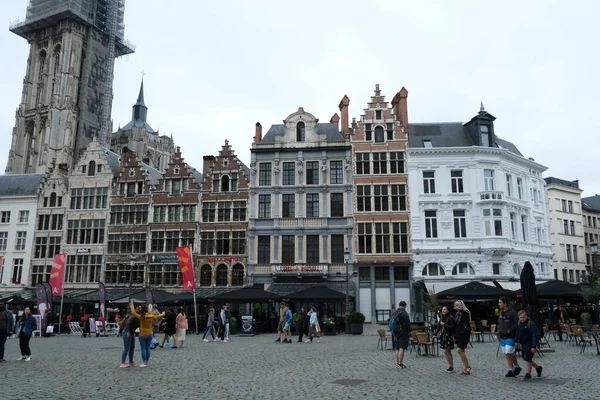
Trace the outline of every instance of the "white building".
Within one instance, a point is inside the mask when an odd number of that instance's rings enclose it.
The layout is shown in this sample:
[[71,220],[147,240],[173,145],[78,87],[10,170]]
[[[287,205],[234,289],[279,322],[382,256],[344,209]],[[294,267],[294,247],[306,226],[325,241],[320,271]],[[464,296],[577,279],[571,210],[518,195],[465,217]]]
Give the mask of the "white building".
[[0,273],[0,291],[12,291],[23,286],[29,286],[29,282],[32,248],[38,199],[38,192],[45,175],[41,174],[16,174],[0,176],[0,256],[2,256],[2,267]]
[[571,282],[582,282],[586,272],[585,248],[582,208],[581,190],[578,181],[568,181],[548,176],[546,180],[546,195],[550,226],[550,238],[552,246],[554,278]]
[[542,172],[547,169],[533,160],[525,158],[513,144],[496,137],[493,124],[495,118],[482,108],[478,115],[466,123],[434,123],[410,124],[408,157],[412,243],[414,258],[413,280],[423,280],[429,293],[437,293],[470,280],[480,280],[492,285],[494,280],[505,288],[513,290],[519,287],[518,278],[525,261],[532,262],[537,279],[548,279],[552,277],[551,260],[552,253],[548,238],[547,210],[543,195]]

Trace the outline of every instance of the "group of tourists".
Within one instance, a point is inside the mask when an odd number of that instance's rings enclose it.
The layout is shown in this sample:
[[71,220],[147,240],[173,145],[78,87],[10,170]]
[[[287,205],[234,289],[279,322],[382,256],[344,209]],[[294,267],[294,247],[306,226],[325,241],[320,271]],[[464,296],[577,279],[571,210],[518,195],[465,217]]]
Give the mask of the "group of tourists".
[[7,361],[4,359],[5,351],[5,346],[6,342],[9,337],[18,337],[21,356],[16,361],[31,361],[32,357],[29,343],[34,331],[37,329],[37,322],[29,307],[26,307],[20,317],[18,318],[10,311],[6,309],[4,303],[0,301],[0,363]]
[[[311,307],[307,314],[305,307],[302,307],[298,316],[297,322],[298,336],[297,342],[302,343],[305,335],[308,338],[303,342],[310,343],[316,336],[316,343],[320,342],[320,338],[322,334],[321,328],[318,319],[318,314],[315,307]],[[291,326],[293,322],[293,315],[288,303],[281,303],[280,316],[278,325],[276,342],[287,343],[292,343]]]
[[230,339],[229,332],[229,309],[227,305],[223,305],[217,319],[214,307],[210,307],[207,319],[207,324],[202,339],[204,342],[208,342],[207,336],[211,335],[213,341],[222,342],[226,342]]

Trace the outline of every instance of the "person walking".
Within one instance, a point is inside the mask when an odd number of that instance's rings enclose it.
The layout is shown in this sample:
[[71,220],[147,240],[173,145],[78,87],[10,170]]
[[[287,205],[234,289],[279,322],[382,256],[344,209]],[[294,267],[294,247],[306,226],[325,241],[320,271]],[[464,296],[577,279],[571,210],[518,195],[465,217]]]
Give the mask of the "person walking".
[[523,359],[525,362],[525,375],[524,379],[528,380],[532,378],[531,374],[532,366],[535,366],[538,377],[541,377],[542,373],[543,367],[533,362],[533,356],[536,351],[537,343],[537,336],[536,327],[533,321],[529,320],[527,313],[522,309],[518,314],[519,322],[517,326],[514,338],[515,348],[518,352],[519,344],[521,347],[521,352]]
[[227,342],[230,338],[230,328],[229,330],[230,323],[229,325],[230,312],[228,307],[226,304],[225,309],[225,339]]
[[186,332],[188,328],[188,322],[183,307],[181,307],[176,318],[176,336],[179,340],[180,344],[179,348],[184,348],[184,344],[186,337]]
[[20,360],[31,361],[31,350],[29,344],[33,332],[37,327],[37,322],[35,318],[31,314],[30,308],[26,307],[20,320],[19,337],[19,344],[21,353],[21,357],[16,360]]
[[140,311],[139,313],[134,309],[133,299],[130,304],[130,309],[133,316],[139,320],[140,324],[138,337],[141,349],[142,363],[139,367],[147,367],[150,356],[150,346],[153,336],[152,321],[162,318],[165,314],[164,312],[158,315],[153,315],[148,309],[146,304],[141,305]]
[[291,324],[293,319],[293,315],[288,304],[286,304],[285,309],[285,320],[283,330],[284,334],[284,338],[283,343],[292,343],[291,336]]
[[8,337],[13,334],[15,322],[14,319],[13,314],[9,311],[5,309],[5,304],[2,302],[0,302],[0,362],[5,362],[4,356],[5,350],[5,344]]
[[177,348],[176,324],[176,316],[172,308],[168,308],[166,315],[165,334],[164,334],[162,342],[159,347],[163,348],[166,340],[167,342],[169,337],[173,340],[172,348]]
[[553,322],[556,327],[559,338],[559,341],[563,341],[563,336],[562,325],[569,324],[569,313],[565,308],[564,304],[560,304],[553,314]]
[[314,336],[317,336],[317,343],[321,342],[320,341],[319,334],[320,336],[320,330],[318,320],[318,315],[315,307],[311,307],[311,308],[308,314],[309,322],[309,339],[306,340],[305,343],[312,342]]
[[298,316],[297,327],[299,336],[298,341],[299,343],[303,342],[303,337],[304,335],[308,336],[308,332],[307,328],[308,324],[308,320],[305,307],[302,307],[300,312]]
[[454,373],[452,351],[454,347],[454,343],[455,321],[447,306],[443,306],[441,309],[441,318],[438,324],[438,328],[436,332],[440,344],[440,348],[444,350],[444,354],[448,364],[447,373]]
[[[128,314],[121,323],[119,332],[122,337],[123,341],[123,350],[121,360],[120,368],[134,367],[138,365],[133,361],[134,352],[135,348],[135,331],[140,327],[140,323],[138,319],[133,316],[132,314]],[[141,311],[141,306],[139,305],[135,308],[138,313]],[[127,356],[129,356],[129,363],[126,363]]]
[[469,364],[465,351],[469,343],[471,331],[471,314],[469,310],[465,305],[464,302],[459,300],[454,303],[454,308],[456,312],[454,318],[455,324],[454,337],[456,345],[458,349],[458,353],[463,364],[463,369],[461,372],[462,375],[469,375],[472,369]]
[[227,340],[225,337],[225,333],[227,321],[227,314],[226,312],[227,306],[222,306],[222,308],[220,314],[219,322],[220,328],[220,334],[219,341],[223,342],[227,342]]
[[283,328],[285,324],[285,303],[281,303],[280,306],[280,316],[278,324],[277,331],[278,336],[276,342],[278,342],[282,341],[281,337],[283,332]]
[[522,369],[519,367],[515,351],[515,340],[514,342],[515,333],[518,323],[518,315],[512,308],[508,306],[508,300],[504,297],[499,299],[498,304],[500,310],[499,312],[497,326],[497,333],[500,339],[500,346],[505,356],[509,369],[505,376],[506,377],[515,377],[519,375]]
[[208,333],[209,335],[209,332],[215,342],[216,339],[215,330],[214,326],[215,322],[214,308],[211,307],[208,314],[207,319],[207,325],[203,336],[202,339],[204,342],[208,342],[208,339],[206,339]]
[[393,318],[393,326],[392,333],[394,336],[393,345],[396,352],[396,367],[400,369],[408,368],[403,363],[404,356],[409,344],[410,326],[410,318],[406,310],[407,303],[404,301],[400,301],[398,309],[394,313],[391,318]]

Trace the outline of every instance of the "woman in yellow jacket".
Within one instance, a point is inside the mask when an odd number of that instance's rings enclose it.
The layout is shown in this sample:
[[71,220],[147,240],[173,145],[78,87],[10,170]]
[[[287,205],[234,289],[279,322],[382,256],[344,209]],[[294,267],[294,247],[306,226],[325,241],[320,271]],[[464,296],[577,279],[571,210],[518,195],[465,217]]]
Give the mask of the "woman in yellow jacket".
[[148,310],[148,306],[145,304],[141,306],[141,309],[139,315],[136,311],[132,300],[130,304],[130,309],[133,316],[140,320],[140,330],[138,338],[140,343],[142,363],[139,367],[147,367],[150,356],[150,347],[153,335],[153,330],[152,321],[158,319],[163,318],[165,314],[164,312],[158,315],[154,315]]

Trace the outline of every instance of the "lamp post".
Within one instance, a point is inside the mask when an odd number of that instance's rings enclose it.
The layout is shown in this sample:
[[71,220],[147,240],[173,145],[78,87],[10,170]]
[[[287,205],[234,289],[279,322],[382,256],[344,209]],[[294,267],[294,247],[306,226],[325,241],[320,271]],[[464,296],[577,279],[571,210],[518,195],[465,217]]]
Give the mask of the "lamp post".
[[129,256],[130,270],[130,277],[128,291],[128,303],[132,302],[131,301],[132,280],[133,278],[133,271],[135,264],[136,258],[135,256],[132,252]]
[[350,252],[347,247],[344,252],[344,260],[346,271],[346,297],[345,301],[346,307],[345,313],[346,317],[346,330],[348,330],[348,325],[347,318],[349,314],[349,268],[350,256]]
[[590,268],[588,272],[588,281],[590,281],[597,278],[595,274],[597,266],[596,257],[597,257],[598,249],[598,243],[596,242],[592,239],[589,244],[591,253]]

